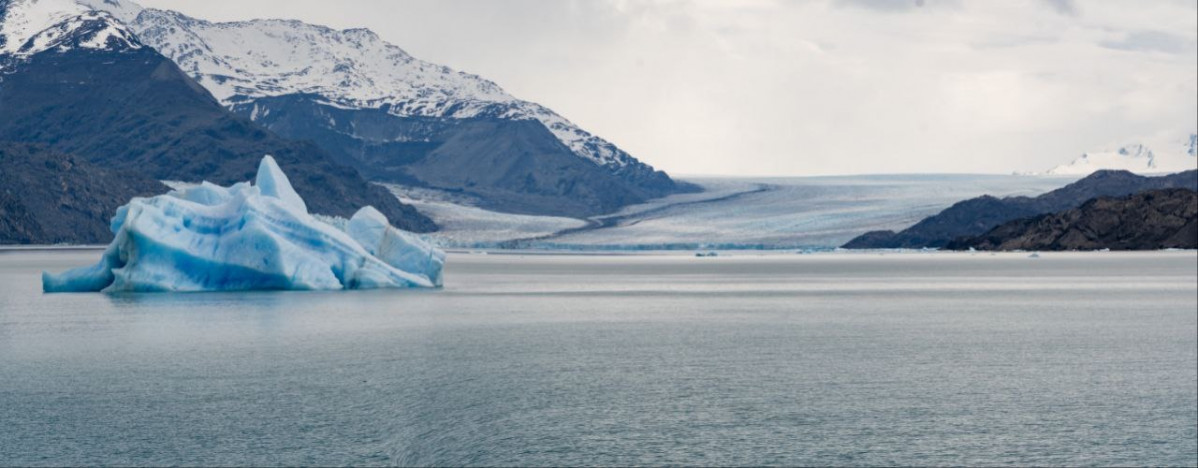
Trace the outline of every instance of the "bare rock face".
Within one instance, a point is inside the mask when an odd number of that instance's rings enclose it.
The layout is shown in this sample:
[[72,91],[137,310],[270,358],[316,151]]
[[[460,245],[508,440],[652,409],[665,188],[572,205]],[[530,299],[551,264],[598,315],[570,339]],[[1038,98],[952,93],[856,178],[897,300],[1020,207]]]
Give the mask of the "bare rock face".
[[43,145],[0,142],[0,244],[106,243],[112,239],[109,223],[117,208],[134,197],[155,195],[166,192],[168,188],[152,178],[136,172],[99,168],[78,157],[50,150]]
[[950,243],[946,248],[957,250],[972,248],[983,250],[1149,250],[1171,248],[1198,249],[1198,192],[1187,189],[1164,189],[1147,191],[1124,197],[1101,197],[1090,200],[1078,208],[1008,222],[976,237],[961,238]]

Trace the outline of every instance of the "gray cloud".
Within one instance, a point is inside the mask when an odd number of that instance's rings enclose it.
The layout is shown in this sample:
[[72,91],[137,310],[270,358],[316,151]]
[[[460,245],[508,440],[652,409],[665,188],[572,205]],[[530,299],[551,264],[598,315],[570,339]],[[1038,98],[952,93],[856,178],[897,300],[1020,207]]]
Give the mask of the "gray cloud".
[[834,0],[835,5],[843,7],[853,7],[892,13],[917,11],[926,7],[938,8],[945,7],[952,7],[956,8],[961,6],[960,0]]
[[1162,52],[1172,54],[1179,54],[1192,53],[1195,49],[1195,41],[1170,33],[1148,30],[1150,31],[1137,31],[1125,33],[1123,39],[1102,41],[1099,44],[1107,48],[1120,50],[1148,52]]
[[1077,16],[1081,13],[1073,0],[1041,0],[1048,6],[1056,12],[1063,15],[1070,16]]
[[1059,37],[1048,35],[1012,35],[997,34],[972,43],[972,47],[980,49],[1021,47],[1052,44],[1060,41]]

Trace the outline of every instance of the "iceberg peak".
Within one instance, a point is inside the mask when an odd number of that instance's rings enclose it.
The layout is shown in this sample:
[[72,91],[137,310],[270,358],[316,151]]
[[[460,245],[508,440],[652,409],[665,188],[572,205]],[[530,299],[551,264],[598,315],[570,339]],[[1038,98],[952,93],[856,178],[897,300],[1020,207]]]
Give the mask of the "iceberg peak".
[[259,165],[255,183],[262,195],[280,199],[286,206],[307,213],[306,203],[294,190],[289,180],[279,167],[272,155],[265,155]]
[[273,289],[306,290],[439,287],[445,253],[416,235],[392,228],[385,216],[372,207],[364,207],[350,220],[323,221],[308,213],[303,202],[273,158],[267,155],[261,162],[254,185],[243,182],[224,187],[207,182],[150,198],[135,198],[118,210],[112,221],[114,239],[97,264],[56,274],[43,273],[44,292],[204,291]]

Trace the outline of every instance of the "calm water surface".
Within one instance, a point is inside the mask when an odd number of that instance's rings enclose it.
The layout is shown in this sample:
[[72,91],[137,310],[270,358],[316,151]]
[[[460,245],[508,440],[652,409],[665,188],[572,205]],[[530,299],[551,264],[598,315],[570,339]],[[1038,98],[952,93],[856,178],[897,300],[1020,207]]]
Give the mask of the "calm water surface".
[[38,273],[93,262],[99,252],[0,252],[0,464],[507,465],[749,464],[856,465],[875,464],[1198,465],[1198,255],[1193,252],[1057,254],[870,254],[779,255],[761,257],[452,255],[441,291],[283,292],[124,295],[80,294],[42,295]]

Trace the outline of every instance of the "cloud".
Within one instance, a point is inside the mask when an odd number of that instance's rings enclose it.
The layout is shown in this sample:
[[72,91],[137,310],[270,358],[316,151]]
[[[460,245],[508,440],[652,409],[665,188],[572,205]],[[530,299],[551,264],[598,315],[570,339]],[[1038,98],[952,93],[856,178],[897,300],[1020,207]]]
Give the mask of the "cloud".
[[1151,52],[1161,52],[1171,54],[1179,54],[1192,53],[1195,49],[1195,42],[1181,36],[1159,31],[1132,31],[1124,34],[1121,39],[1101,41],[1100,44],[1104,47],[1117,50]]
[[961,4],[959,0],[835,0],[833,4],[843,7],[853,7],[891,13],[916,11],[926,7],[938,8],[945,7],[959,8]]
[[1080,12],[1073,0],[1043,0],[1043,3],[1059,14],[1069,16],[1079,16]]

